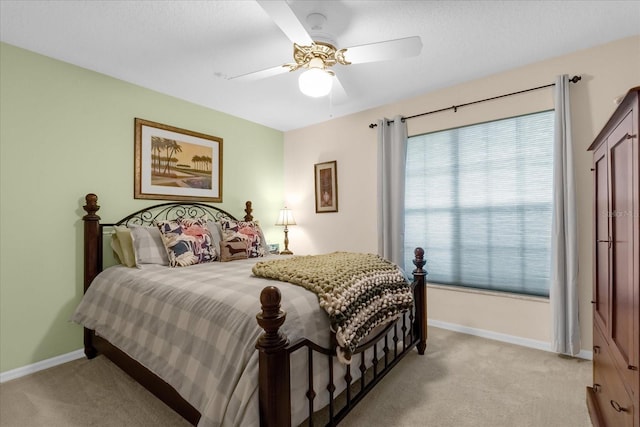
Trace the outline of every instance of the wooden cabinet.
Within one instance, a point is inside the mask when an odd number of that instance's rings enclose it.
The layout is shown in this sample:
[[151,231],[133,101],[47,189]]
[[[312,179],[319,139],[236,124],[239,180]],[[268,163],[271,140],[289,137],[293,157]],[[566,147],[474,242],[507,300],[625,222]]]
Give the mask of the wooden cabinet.
[[594,181],[594,221],[593,312],[593,387],[587,387],[587,402],[593,425],[611,427],[640,427],[640,316],[640,207],[639,203],[640,183],[640,146],[638,129],[640,114],[639,94],[640,86],[630,90],[588,150],[594,153],[593,165]]

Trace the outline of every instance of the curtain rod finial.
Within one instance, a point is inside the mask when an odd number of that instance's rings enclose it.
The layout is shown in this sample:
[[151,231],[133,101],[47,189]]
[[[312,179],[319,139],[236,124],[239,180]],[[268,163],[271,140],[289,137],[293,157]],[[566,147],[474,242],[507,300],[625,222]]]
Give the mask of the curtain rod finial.
[[581,80],[581,76],[575,75],[570,79],[568,80],[572,82],[572,83],[576,83]]

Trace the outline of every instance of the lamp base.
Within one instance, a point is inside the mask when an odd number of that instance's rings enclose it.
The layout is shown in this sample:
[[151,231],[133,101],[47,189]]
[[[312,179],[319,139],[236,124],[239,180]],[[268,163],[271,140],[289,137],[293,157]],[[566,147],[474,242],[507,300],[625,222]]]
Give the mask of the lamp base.
[[284,240],[284,250],[279,253],[282,255],[289,255],[293,254],[288,248],[289,239],[288,238],[288,230],[287,225],[285,225],[284,232],[285,237]]

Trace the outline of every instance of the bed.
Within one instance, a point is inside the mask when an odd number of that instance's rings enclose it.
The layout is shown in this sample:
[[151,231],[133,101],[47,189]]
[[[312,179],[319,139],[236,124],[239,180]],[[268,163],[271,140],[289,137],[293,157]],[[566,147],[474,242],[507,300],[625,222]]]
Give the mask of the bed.
[[[287,258],[277,255],[195,265],[183,268],[150,265],[140,269],[119,265],[103,268],[108,236],[115,227],[152,225],[170,218],[197,218],[205,216],[212,221],[237,221],[233,215],[212,205],[186,202],[164,203],[143,209],[112,223],[103,223],[97,213],[100,208],[96,194],[86,194],[84,207],[84,297],[72,319],[84,326],[84,351],[89,360],[102,353],[191,423],[200,426],[247,426],[336,425],[407,354],[415,348],[424,355],[427,341],[425,263],[423,250],[416,247],[412,282],[409,289],[414,303],[393,321],[375,325],[349,352],[350,364],[340,359],[336,353],[341,346],[330,327],[328,314],[319,307],[317,295],[300,286],[259,277],[251,273],[265,262]],[[246,202],[243,221],[253,221],[251,202]]]

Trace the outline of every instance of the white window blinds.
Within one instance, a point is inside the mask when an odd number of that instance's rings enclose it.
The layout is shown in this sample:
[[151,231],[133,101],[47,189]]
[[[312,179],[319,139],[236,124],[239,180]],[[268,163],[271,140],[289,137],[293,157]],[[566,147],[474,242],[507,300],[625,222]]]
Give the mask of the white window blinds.
[[553,110],[410,137],[407,156],[405,210],[405,267],[409,273],[412,269],[413,248],[423,246],[426,252],[428,277],[429,282],[535,295],[548,296],[552,190]]

